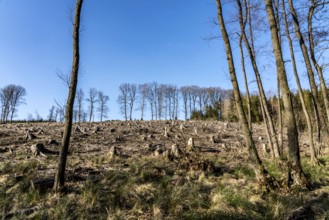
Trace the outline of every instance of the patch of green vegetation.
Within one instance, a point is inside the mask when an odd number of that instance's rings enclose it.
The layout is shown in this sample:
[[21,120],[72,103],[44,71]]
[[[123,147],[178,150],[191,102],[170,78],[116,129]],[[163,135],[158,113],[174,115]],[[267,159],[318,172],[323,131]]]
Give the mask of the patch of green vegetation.
[[285,172],[287,172],[285,168],[280,165],[279,164],[278,162],[270,160],[271,161],[266,161],[264,160],[263,162],[265,167],[269,173],[271,175],[277,180],[283,179],[282,178],[283,176],[287,176],[285,174]]
[[251,179],[255,179],[256,175],[254,171],[251,167],[244,165],[246,166],[237,166],[233,168],[233,175],[238,179],[244,178]]

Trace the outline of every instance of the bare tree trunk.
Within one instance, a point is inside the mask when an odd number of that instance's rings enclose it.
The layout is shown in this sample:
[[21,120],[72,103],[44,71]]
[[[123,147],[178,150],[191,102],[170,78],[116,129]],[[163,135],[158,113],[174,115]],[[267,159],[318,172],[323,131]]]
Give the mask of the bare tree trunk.
[[59,158],[58,168],[57,172],[55,176],[54,190],[57,192],[61,190],[64,186],[65,182],[65,170],[67,157],[70,141],[71,132],[72,128],[73,108],[76,90],[78,81],[79,61],[80,58],[79,53],[79,37],[80,21],[80,17],[83,0],[77,0],[76,5],[75,14],[75,18],[73,30],[73,60],[70,85],[67,103],[66,108],[66,112],[65,119],[66,117],[65,128],[63,138],[62,145]]
[[313,163],[317,163],[317,160],[315,152],[313,137],[313,129],[311,123],[310,115],[306,107],[303,95],[303,93],[298,73],[295,58],[292,40],[290,36],[290,32],[286,14],[285,4],[284,0],[283,0],[282,5],[282,10],[287,39],[289,44],[290,53],[292,61],[292,65],[295,77],[298,90],[299,97],[301,101],[302,107],[306,120],[308,128],[309,142],[310,142],[311,162]]
[[269,144],[271,151],[271,157],[275,159],[274,148],[270,132],[269,125],[268,121],[266,117],[264,106],[260,96],[259,97],[261,108],[263,118],[266,130],[266,133],[268,138]]
[[[264,109],[264,119],[265,121],[269,125],[265,127],[271,130],[267,132],[271,135],[270,136],[274,153],[274,157],[277,158],[280,156],[279,153],[278,143],[276,135],[276,132],[274,128],[273,120],[269,111],[263,86],[262,82],[256,61],[255,52],[254,48],[252,48],[246,36],[245,31],[245,24],[244,26],[243,22],[242,13],[243,15],[241,0],[237,0],[238,5],[239,9],[239,19],[240,23],[241,35],[243,39],[249,55],[255,75],[259,92],[260,98],[260,100]],[[252,30],[251,26],[253,25],[251,23],[249,24],[250,28],[250,33],[251,37],[250,38],[252,42],[253,42],[253,38]],[[246,13],[249,14],[249,18],[251,13],[246,11],[251,9],[248,9],[246,0],[243,2],[245,3]],[[253,47],[253,43],[252,44]]]
[[225,25],[223,17],[222,12],[221,0],[216,0],[218,12],[218,18],[222,35],[225,45],[228,65],[229,67],[229,71],[233,88],[236,106],[238,110],[239,118],[241,124],[245,135],[246,142],[250,155],[250,159],[256,164],[260,166],[262,166],[262,162],[259,156],[253,140],[252,137],[252,133],[249,128],[248,124],[244,111],[241,97],[238,83],[235,70],[232,52],[229,39]]
[[280,155],[282,155],[284,154],[283,143],[283,133],[282,118],[281,97],[281,93],[279,77],[277,77],[277,85],[278,103],[278,121],[278,143],[280,151]]
[[320,87],[324,102],[324,104],[326,112],[327,120],[328,120],[326,124],[328,125],[329,123],[329,104],[327,90],[323,74],[323,70],[322,68],[317,61],[317,59],[315,57],[315,50],[313,32],[313,21],[314,11],[316,7],[316,4],[314,0],[311,0],[312,5],[311,6],[309,9],[308,18],[308,29],[309,43],[309,47],[311,60],[318,74],[320,83]]
[[280,43],[279,41],[277,25],[274,13],[273,4],[273,0],[265,0],[266,10],[270,27],[274,56],[276,61],[277,73],[278,74],[282,92],[282,96],[284,105],[285,127],[287,128],[288,144],[288,172],[289,176],[288,181],[288,185],[294,184],[299,185],[309,186],[309,181],[305,175],[301,165],[299,148],[297,128],[292,103],[291,95],[290,90],[288,84],[286,72]]
[[[248,117],[248,122],[249,128],[251,131],[252,127],[251,116],[251,111],[250,96],[248,84],[247,76],[245,68],[245,62],[242,41],[243,41],[243,37],[241,34],[239,40],[239,45],[241,58],[241,62],[242,72],[244,77],[244,81],[246,92],[247,105]],[[243,24],[245,27],[246,22],[246,18],[244,18]]]
[[[301,48],[305,63],[308,75],[309,81],[311,87],[312,99],[314,105],[315,117],[317,125],[318,136],[318,140],[320,143],[321,139],[321,133],[322,127],[327,130],[326,123],[325,125],[325,120],[321,107],[318,97],[318,93],[316,84],[314,74],[308,53],[307,46],[306,48],[305,42],[300,29],[299,22],[292,0],[288,0],[289,4],[290,11],[293,18],[295,28],[295,32],[299,42]],[[323,123],[323,127],[321,123],[321,121]]]

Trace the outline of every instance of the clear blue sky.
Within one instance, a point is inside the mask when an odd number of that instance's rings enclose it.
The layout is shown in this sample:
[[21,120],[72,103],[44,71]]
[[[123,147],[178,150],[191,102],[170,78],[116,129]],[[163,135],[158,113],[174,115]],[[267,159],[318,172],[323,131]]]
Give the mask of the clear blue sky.
[[[202,39],[213,33],[219,33],[218,27],[214,27],[210,22],[216,15],[216,6],[214,0],[142,0],[135,1],[129,0],[85,0],[82,11],[81,58],[79,86],[87,93],[90,87],[94,87],[110,96],[110,119],[122,119],[117,102],[118,88],[121,83],[142,83],[156,81],[160,83],[168,83],[178,85],[219,86],[223,88],[231,88],[231,84],[229,79],[224,48],[220,40],[209,42]],[[67,94],[67,90],[63,83],[56,76],[56,68],[66,72],[70,72],[72,57],[72,32],[71,12],[75,6],[75,0],[0,0],[0,87],[10,84],[19,84],[26,88],[27,92],[26,100],[27,104],[19,107],[18,116],[25,119],[29,113],[34,115],[36,110],[45,119],[55,99],[65,101]],[[268,89],[275,89],[277,85],[273,84]],[[270,77],[263,77],[268,81],[274,80]]]

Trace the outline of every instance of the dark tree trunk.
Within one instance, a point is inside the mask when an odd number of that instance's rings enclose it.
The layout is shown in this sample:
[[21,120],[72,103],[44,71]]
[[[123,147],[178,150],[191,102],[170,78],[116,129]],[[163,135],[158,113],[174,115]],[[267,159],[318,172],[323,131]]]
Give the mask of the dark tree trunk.
[[73,110],[74,102],[76,91],[78,81],[79,63],[79,41],[80,21],[80,17],[83,0],[77,0],[76,4],[74,25],[73,28],[73,59],[71,77],[70,85],[67,103],[66,107],[65,124],[65,129],[64,131],[62,145],[60,153],[57,172],[55,176],[54,191],[60,191],[64,187],[65,181],[65,170],[67,157],[70,141],[71,132],[72,128]]

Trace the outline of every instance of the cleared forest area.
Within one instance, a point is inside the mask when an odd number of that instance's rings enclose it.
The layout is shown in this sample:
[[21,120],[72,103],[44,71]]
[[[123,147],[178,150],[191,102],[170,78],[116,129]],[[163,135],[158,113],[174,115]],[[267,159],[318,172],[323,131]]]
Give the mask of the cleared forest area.
[[306,134],[300,135],[302,165],[305,173],[313,181],[310,190],[297,186],[287,187],[287,171],[285,158],[279,161],[273,160],[269,151],[267,136],[263,125],[253,124],[253,137],[262,160],[268,171],[277,181],[279,185],[277,190],[268,190],[259,183],[255,170],[248,161],[248,151],[245,145],[244,137],[240,124],[215,121],[110,121],[99,123],[88,123],[74,124],[67,164],[66,179],[66,187],[64,191],[56,194],[52,192],[57,164],[63,126],[61,123],[41,123],[3,124],[0,128],[0,192],[1,196],[0,207],[4,219],[16,218],[21,219],[159,219],[292,219],[312,217],[319,219],[329,218],[329,198],[327,193],[329,189],[329,165],[328,147],[322,149],[323,155],[319,157],[321,165],[313,167],[310,163],[310,154]]

